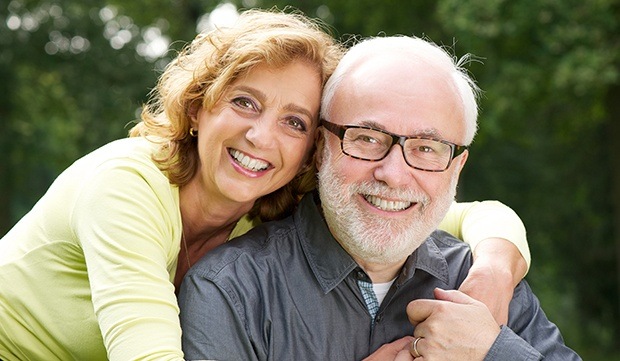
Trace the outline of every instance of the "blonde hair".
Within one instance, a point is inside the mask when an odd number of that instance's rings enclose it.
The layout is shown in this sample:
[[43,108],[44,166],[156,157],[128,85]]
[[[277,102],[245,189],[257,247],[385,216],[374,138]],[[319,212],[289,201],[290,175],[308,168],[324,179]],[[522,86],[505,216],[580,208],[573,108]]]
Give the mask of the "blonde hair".
[[[315,66],[324,84],[333,72],[343,53],[343,49],[326,30],[322,24],[299,13],[254,9],[243,12],[233,26],[220,28],[207,33],[201,33],[167,66],[142,113],[142,120],[130,130],[130,136],[155,136],[162,145],[162,151],[154,159],[162,170],[166,172],[171,183],[183,187],[195,174],[199,161],[196,138],[189,135],[192,113],[199,105],[208,110],[213,108],[230,84],[260,63],[277,67],[286,65],[298,59]],[[256,201],[252,214],[264,220],[277,219],[291,212],[301,196],[315,187],[315,167],[310,163],[286,186]],[[313,160],[312,154],[307,158]]]

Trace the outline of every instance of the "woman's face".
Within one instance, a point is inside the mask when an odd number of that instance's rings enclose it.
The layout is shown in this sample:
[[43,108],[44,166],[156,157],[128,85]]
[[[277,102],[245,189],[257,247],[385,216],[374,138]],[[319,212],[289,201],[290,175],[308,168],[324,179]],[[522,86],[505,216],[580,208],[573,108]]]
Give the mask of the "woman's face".
[[248,203],[274,191],[288,183],[308,160],[308,154],[312,146],[317,125],[321,91],[321,77],[313,66],[301,61],[295,61],[286,66],[277,68],[259,64],[230,85],[211,111],[200,108],[193,120],[193,127],[198,129],[198,147],[200,166],[193,181],[198,181],[212,201],[216,197],[228,201]]

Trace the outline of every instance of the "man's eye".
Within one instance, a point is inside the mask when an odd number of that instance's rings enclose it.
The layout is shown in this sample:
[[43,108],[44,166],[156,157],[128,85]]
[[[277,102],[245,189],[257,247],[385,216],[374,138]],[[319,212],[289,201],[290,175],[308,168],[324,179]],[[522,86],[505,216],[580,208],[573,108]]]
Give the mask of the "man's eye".
[[429,146],[423,146],[423,145],[418,147],[418,151],[422,153],[432,153],[436,151],[431,147]]
[[359,135],[356,140],[357,141],[372,144],[379,144],[380,142],[378,139],[369,135]]

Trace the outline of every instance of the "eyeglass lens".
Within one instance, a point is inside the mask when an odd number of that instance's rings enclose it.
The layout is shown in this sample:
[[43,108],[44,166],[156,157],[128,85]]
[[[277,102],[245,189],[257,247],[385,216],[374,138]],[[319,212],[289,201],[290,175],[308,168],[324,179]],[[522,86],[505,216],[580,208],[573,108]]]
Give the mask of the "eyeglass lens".
[[[392,135],[384,133],[378,130],[359,128],[347,128],[342,141],[343,152],[351,156],[368,160],[379,160],[385,157],[398,139],[394,139]],[[444,170],[450,162],[452,154],[452,148],[447,144],[431,139],[424,139],[410,138],[405,141],[403,149],[403,154],[408,164],[413,167],[435,171]]]

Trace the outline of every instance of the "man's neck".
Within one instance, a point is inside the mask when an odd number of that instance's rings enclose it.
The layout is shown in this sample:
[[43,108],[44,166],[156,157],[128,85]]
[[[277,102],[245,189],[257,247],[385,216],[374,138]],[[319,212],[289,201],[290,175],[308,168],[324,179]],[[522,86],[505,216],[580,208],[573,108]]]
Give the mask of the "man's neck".
[[360,259],[355,259],[355,256],[354,259],[358,264],[369,276],[373,283],[384,283],[389,282],[395,279],[400,272],[403,266],[406,261],[406,258],[396,263],[386,264],[378,264],[370,262],[366,262]]

